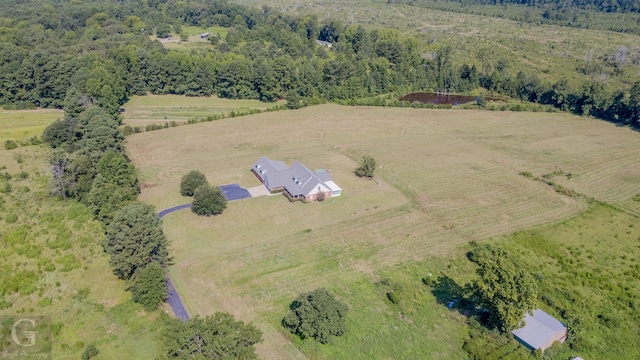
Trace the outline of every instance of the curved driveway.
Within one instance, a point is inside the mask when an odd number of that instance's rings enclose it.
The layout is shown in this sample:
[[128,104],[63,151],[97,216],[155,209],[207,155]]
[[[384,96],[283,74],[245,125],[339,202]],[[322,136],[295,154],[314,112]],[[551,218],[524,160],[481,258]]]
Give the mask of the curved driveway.
[[[167,276],[168,293],[167,294],[167,301],[176,317],[177,317],[184,321],[189,320],[189,315],[184,306],[179,295],[172,282],[169,276]],[[193,205],[190,203],[188,204],[184,204],[165,209],[159,212],[158,216],[160,219],[171,213],[184,209],[190,208]]]
[[[168,275],[167,280],[168,288],[167,301],[175,315],[179,318],[185,321],[189,319],[189,315],[184,306],[179,295]],[[238,200],[255,196],[249,190],[242,188],[237,184],[232,184],[226,185],[220,187],[228,201]],[[178,205],[163,210],[158,213],[158,217],[161,219],[166,216],[174,212],[192,207],[191,202],[186,204]],[[259,187],[265,189],[264,185]]]

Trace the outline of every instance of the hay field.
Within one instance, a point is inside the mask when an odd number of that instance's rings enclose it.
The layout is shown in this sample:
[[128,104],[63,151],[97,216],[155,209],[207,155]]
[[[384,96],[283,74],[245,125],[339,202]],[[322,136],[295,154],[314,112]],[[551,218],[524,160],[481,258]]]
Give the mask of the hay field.
[[[627,201],[640,190],[640,134],[603,122],[564,114],[351,107],[324,105],[293,111],[267,113],[133,135],[128,138],[128,149],[145,185],[141,197],[159,209],[190,201],[178,195],[180,177],[193,168],[204,172],[212,184],[239,183],[246,187],[260,184],[248,170],[260,155],[288,162],[299,161],[311,168],[329,168],[345,194],[331,202],[305,204],[288,202],[284,197],[274,196],[232,202],[221,217],[199,218],[186,211],[165,218],[165,231],[171,241],[176,264],[170,271],[190,313],[203,315],[225,310],[244,320],[253,321],[265,332],[265,343],[258,348],[264,358],[280,359],[303,357],[297,350],[314,359],[356,358],[416,358],[430,353],[435,358],[464,358],[461,346],[464,329],[463,321],[445,321],[448,312],[425,294],[424,304],[410,304],[415,311],[405,320],[376,291],[375,283],[384,274],[403,276],[402,264],[425,260],[440,267],[459,245],[557,221],[577,215],[587,208],[582,200],[559,195],[548,186],[517,174],[525,170],[540,176],[560,169],[573,175],[564,185],[600,199]],[[326,285],[351,306],[349,332],[331,347],[322,347],[295,339],[281,331],[279,322],[297,293]],[[382,165],[382,184],[356,178],[351,172],[362,154],[372,154]]]
[[41,136],[45,128],[54,121],[63,117],[63,112],[60,110],[49,109],[27,110],[5,110],[0,108],[0,142],[3,143],[7,140],[13,140],[18,142],[25,141],[34,136]]
[[238,100],[222,99],[214,96],[210,97],[189,97],[177,95],[148,95],[146,96],[133,96],[123,107],[125,111],[122,115],[124,118],[123,125],[136,126],[144,126],[152,124],[162,124],[174,121],[178,123],[183,123],[192,118],[206,118],[207,116],[222,115],[229,115],[232,111],[239,112],[245,112],[254,109],[264,110],[280,104],[282,102],[266,103],[255,100]]

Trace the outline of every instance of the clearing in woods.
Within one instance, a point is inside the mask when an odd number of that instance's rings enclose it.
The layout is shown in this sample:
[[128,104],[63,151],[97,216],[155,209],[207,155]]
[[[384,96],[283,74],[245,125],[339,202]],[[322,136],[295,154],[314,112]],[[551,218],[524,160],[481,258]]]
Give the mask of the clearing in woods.
[[266,103],[256,100],[238,100],[222,99],[215,96],[207,97],[189,97],[177,95],[150,95],[146,96],[133,96],[123,107],[124,111],[123,116],[124,118],[123,125],[128,125],[133,127],[154,124],[161,124],[173,122],[182,123],[194,118],[202,119],[211,116],[228,116],[232,111],[239,112],[247,112],[254,109],[263,110],[277,106],[284,103],[284,101],[271,103]]
[[26,141],[34,136],[41,136],[45,128],[51,123],[58,119],[62,118],[64,114],[61,110],[49,109],[25,110],[5,110],[0,108],[0,142],[3,143],[8,140],[13,140],[17,142]]
[[[261,356],[275,360],[305,355],[315,359],[344,358],[418,358],[428,353],[440,358],[458,358],[467,356],[461,349],[465,322],[436,303],[429,291],[414,293],[421,300],[404,305],[403,311],[388,302],[380,287],[385,277],[400,278],[411,272],[411,264],[422,260],[435,268],[446,266],[456,246],[574,217],[588,208],[585,200],[556,193],[549,185],[518,175],[525,170],[537,176],[554,173],[553,181],[591,197],[612,203],[628,203],[640,190],[640,134],[601,121],[558,113],[535,113],[355,107],[324,105],[292,111],[266,113],[128,136],[128,149],[144,183],[141,198],[159,209],[190,201],[178,194],[180,178],[190,170],[201,170],[213,185],[237,183],[246,188],[260,184],[248,169],[261,155],[291,163],[298,160],[310,168],[330,168],[336,182],[344,189],[343,196],[317,204],[289,203],[283,196],[263,197],[231,202],[222,216],[203,218],[186,211],[173,214],[164,220],[175,262],[170,272],[190,314],[210,315],[216,311],[228,311],[244,321],[252,321],[265,332],[265,342],[257,347]],[[281,329],[279,322],[297,293],[324,286],[350,305],[349,331],[330,347],[294,338]],[[382,166],[374,175],[382,184],[354,177],[353,172],[362,154],[371,154]]]

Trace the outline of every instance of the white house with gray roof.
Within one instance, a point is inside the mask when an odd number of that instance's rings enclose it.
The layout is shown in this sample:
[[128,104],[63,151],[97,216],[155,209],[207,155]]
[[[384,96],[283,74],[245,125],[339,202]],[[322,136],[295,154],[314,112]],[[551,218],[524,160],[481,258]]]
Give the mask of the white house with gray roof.
[[288,198],[295,200],[312,201],[322,197],[326,198],[340,196],[342,190],[336,183],[332,181],[332,176],[328,170],[311,171],[303,165],[298,162],[289,167],[284,162],[271,160],[265,157],[261,157],[253,165],[251,170],[254,174],[265,186],[271,192],[282,190]]

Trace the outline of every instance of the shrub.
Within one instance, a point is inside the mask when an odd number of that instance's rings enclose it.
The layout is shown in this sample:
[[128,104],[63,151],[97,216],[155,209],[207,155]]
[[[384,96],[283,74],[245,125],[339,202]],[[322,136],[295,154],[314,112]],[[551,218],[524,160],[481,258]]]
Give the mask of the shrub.
[[198,171],[194,170],[183,176],[181,181],[180,188],[180,194],[183,196],[193,196],[196,189],[203,184],[207,184],[207,180],[204,174]]
[[94,345],[90,344],[88,345],[87,345],[81,356],[81,359],[84,360],[88,360],[92,358],[98,354],[100,352],[99,351]]
[[282,321],[282,325],[293,333],[298,335],[302,338],[313,338],[322,343],[328,343],[332,336],[342,336],[347,329],[345,319],[348,310],[345,304],[337,300],[325,288],[319,288],[312,292],[302,293],[291,303],[289,312]]
[[360,166],[354,170],[355,174],[359,177],[369,177],[369,178],[373,177],[374,171],[375,171],[377,162],[374,158],[368,155],[364,155],[360,161]]
[[14,213],[8,213],[5,218],[5,222],[8,224],[14,223],[18,220],[18,216]]
[[51,332],[53,336],[58,336],[60,333],[63,326],[63,324],[61,323],[52,323],[51,326]]
[[5,140],[4,146],[6,150],[9,150],[17,148],[17,143],[15,141],[11,140],[7,140],[6,142]]
[[389,300],[390,301],[394,304],[398,304],[400,301],[399,297],[396,292],[395,292],[392,290],[388,292],[387,291],[386,295]]

